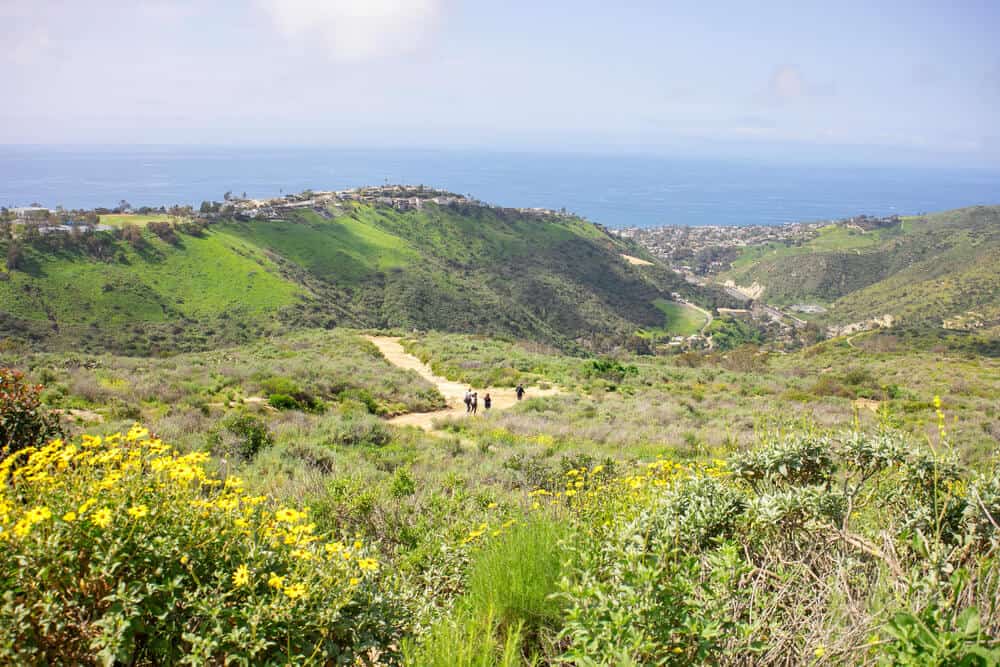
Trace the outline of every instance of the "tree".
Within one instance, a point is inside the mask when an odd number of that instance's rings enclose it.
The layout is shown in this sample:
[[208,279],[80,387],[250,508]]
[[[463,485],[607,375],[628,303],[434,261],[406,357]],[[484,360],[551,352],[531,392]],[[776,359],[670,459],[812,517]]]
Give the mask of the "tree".
[[118,209],[117,209],[119,213],[124,213],[132,208],[130,203],[127,200],[123,199],[118,202]]

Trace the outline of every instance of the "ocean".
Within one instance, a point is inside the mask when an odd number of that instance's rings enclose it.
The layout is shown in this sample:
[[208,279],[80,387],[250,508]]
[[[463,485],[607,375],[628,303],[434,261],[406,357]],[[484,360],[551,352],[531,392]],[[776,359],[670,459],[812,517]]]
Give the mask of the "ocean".
[[221,200],[225,191],[265,198],[309,189],[322,190],[386,183],[426,184],[505,206],[563,208],[610,227],[674,225],[722,225],[767,224],[835,219],[857,215],[915,214],[980,204],[1000,204],[1000,169],[888,168],[788,165],[616,155],[506,153],[485,151],[291,148],[169,147],[101,148],[0,146],[0,207],[33,204],[71,208],[114,207],[122,198],[134,205],[200,204],[202,200]]

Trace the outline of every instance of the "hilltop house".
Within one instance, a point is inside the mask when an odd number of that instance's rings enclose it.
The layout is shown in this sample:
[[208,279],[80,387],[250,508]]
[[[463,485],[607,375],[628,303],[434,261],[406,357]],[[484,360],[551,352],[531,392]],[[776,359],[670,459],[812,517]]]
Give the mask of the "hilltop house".
[[50,212],[48,208],[29,206],[31,207],[25,207],[13,208],[12,210],[16,218],[20,220],[43,220],[48,218]]

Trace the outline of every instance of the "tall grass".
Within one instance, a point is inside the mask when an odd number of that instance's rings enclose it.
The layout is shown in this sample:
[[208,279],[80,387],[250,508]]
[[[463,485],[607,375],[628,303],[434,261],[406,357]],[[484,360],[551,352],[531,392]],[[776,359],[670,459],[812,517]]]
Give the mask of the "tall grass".
[[411,645],[406,652],[408,665],[437,665],[502,666],[518,664],[538,664],[544,656],[554,655],[554,639],[561,626],[562,604],[555,595],[568,553],[564,542],[570,533],[567,526],[548,519],[537,518],[511,528],[509,532],[498,537],[475,556],[470,568],[467,591],[457,603],[452,614],[434,625],[420,643]]

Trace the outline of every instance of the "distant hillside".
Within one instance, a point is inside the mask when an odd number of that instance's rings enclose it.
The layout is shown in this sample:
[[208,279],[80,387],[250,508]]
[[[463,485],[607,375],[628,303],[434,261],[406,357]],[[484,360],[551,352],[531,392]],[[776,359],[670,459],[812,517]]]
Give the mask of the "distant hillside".
[[207,226],[158,222],[135,218],[146,226],[128,226],[129,218],[105,220],[117,229],[83,235],[60,233],[0,241],[0,251],[7,254],[13,244],[16,268],[0,276],[0,334],[51,346],[111,349],[139,353],[200,348],[250,339],[291,326],[399,327],[511,335],[567,346],[595,337],[627,335],[641,328],[662,326],[665,314],[655,304],[675,291],[707,306],[727,301],[720,292],[692,286],[661,265],[631,265],[620,255],[641,253],[637,247],[607,234],[602,228],[570,216],[540,215],[475,205],[441,206],[430,204],[419,210],[399,211],[387,206],[351,203],[345,207],[291,212],[279,220],[218,220]]
[[725,277],[746,285],[756,282],[765,288],[763,299],[776,304],[813,300],[831,305],[827,318],[830,322],[845,323],[890,314],[903,326],[990,329],[1000,324],[1000,206],[967,208],[931,215],[903,219],[899,225],[867,232],[842,226],[827,228],[814,243],[799,245],[748,249]]

